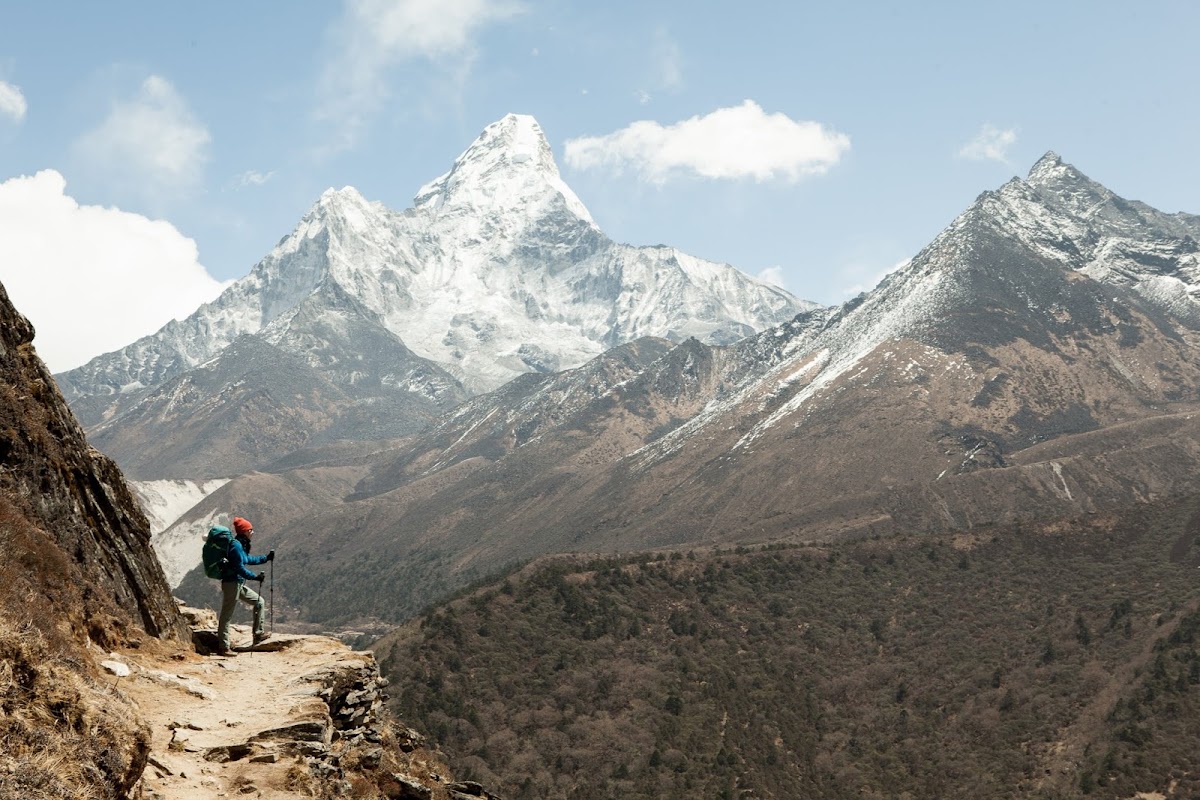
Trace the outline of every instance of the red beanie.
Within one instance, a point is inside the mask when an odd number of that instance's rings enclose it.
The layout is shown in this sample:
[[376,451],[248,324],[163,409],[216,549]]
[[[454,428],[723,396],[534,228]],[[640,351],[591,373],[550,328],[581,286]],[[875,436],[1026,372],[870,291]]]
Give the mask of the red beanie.
[[249,521],[241,517],[234,517],[232,521],[233,528],[237,534],[243,534],[252,533],[253,527]]

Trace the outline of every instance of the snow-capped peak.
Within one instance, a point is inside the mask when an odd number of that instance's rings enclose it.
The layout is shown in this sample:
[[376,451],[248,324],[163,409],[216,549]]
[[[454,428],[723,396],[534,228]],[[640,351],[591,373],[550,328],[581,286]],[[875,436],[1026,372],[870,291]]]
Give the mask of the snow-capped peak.
[[1035,180],[1040,176],[1052,173],[1061,169],[1065,165],[1058,153],[1051,149],[1035,162],[1029,171],[1027,179],[1031,181]]
[[486,127],[473,143],[456,160],[450,171],[420,188],[414,199],[414,205],[438,215],[456,212],[472,212],[498,207],[511,209],[559,196],[573,214],[594,226],[590,213],[574,193],[562,180],[551,148],[540,126],[532,116],[511,113]]
[[364,205],[369,203],[358,190],[351,186],[345,186],[339,190],[331,187],[323,192],[317,203],[318,207],[330,208],[345,204]]
[[329,188],[324,191],[316,203],[304,219],[308,221],[323,222],[338,220],[355,230],[363,230],[376,223],[379,217],[386,214],[387,210],[382,204],[369,201],[353,186],[346,186],[340,189]]
[[1099,195],[1111,196],[1111,192],[1082,173],[1072,165],[1066,162],[1054,151],[1049,151],[1038,160],[1029,171],[1025,182],[1037,189],[1058,192],[1069,190],[1073,192],[1084,191]]
[[[353,187],[326,190],[291,233],[217,300],[128,350],[105,356],[69,376],[76,397],[119,397],[94,404],[110,417],[138,399],[116,395],[151,388],[213,357],[241,335],[281,329],[314,292],[338,288],[409,349],[459,378],[471,393],[493,389],[522,372],[577,366],[613,345],[648,336],[727,343],[784,320],[809,307],[786,292],[756,281],[726,264],[708,262],[665,247],[639,248],[615,243],[598,228],[581,202],[561,179],[551,148],[536,119],[511,113],[487,127],[446,173],[417,192],[416,207],[398,212],[366,199]],[[332,320],[340,309],[326,306]]]

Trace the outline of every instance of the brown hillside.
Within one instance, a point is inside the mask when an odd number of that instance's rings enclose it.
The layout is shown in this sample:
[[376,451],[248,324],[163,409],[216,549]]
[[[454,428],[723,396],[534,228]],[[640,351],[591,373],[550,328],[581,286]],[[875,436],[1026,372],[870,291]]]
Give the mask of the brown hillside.
[[149,544],[149,526],[114,464],[89,447],[51,377],[32,347],[33,326],[12,307],[0,286],[0,498],[0,631],[0,797],[122,797],[140,777],[148,749],[149,732],[126,699],[113,695],[99,677],[93,653],[116,647],[140,647],[156,637],[182,637],[186,630]]
[[459,766],[513,798],[1007,798],[1186,798],[1200,794],[1200,587],[1200,500],[1191,499],[1022,527],[983,527],[968,535],[914,535],[832,546],[677,552],[619,558],[551,557],[424,614],[376,646],[400,714],[440,741]]

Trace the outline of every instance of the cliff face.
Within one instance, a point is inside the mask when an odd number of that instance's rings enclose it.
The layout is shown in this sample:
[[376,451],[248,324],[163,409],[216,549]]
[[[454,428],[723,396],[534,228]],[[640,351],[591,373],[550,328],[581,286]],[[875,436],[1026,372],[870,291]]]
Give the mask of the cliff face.
[[[113,462],[90,447],[49,372],[32,347],[34,328],[13,306],[0,285],[0,498],[13,520],[24,520],[35,532],[24,530],[23,535],[42,542],[36,548],[41,554],[22,553],[23,576],[53,604],[63,604],[77,590],[84,606],[69,610],[80,613],[97,636],[104,637],[96,620],[124,617],[157,638],[187,633],[149,543],[149,524]],[[69,580],[75,586],[47,585]],[[110,599],[116,610],[109,614]]]
[[149,543],[149,526],[114,463],[91,448],[32,344],[34,329],[13,307],[0,285],[0,743],[0,798],[125,797],[144,771],[151,734],[133,706],[100,676],[93,657],[96,648],[181,648],[186,630]]

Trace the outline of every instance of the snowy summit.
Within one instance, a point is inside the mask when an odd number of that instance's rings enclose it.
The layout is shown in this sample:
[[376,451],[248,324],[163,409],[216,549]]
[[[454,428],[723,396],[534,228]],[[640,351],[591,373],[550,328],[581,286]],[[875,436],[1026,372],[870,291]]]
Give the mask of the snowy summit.
[[[488,126],[444,174],[419,189],[413,207],[399,213],[366,199],[352,187],[326,191],[293,231],[244,277],[188,318],[58,377],[77,411],[89,425],[120,412],[156,386],[211,359],[240,336],[264,334],[275,345],[286,340],[290,323],[304,303],[310,318],[326,296],[339,296],[375,319],[416,354],[450,373],[472,392],[487,391],[526,371],[555,371],[577,365],[614,346],[644,336],[727,344],[815,306],[726,265],[696,258],[669,247],[636,247],[613,242],[599,229],[581,201],[562,180],[549,143],[533,117],[511,114]],[[330,306],[331,319],[342,312]]]

